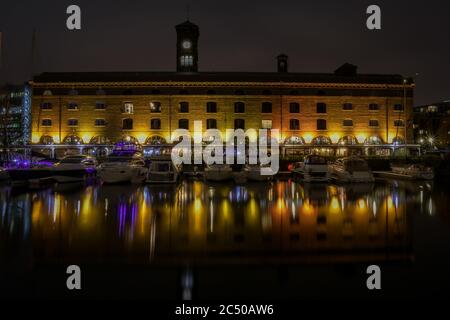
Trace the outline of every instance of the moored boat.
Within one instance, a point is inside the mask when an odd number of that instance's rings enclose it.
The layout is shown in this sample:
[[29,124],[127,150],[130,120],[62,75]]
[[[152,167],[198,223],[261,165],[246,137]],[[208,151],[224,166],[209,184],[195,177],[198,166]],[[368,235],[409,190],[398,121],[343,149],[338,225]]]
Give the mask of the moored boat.
[[328,182],[330,178],[330,172],[327,159],[325,157],[318,155],[309,155],[305,157],[304,162],[298,162],[292,170],[292,175],[294,178],[304,182]]
[[157,157],[150,160],[150,164],[145,182],[147,183],[164,184],[176,183],[178,180],[178,169],[173,163],[170,157]]
[[97,163],[95,159],[91,157],[83,155],[73,155],[71,156],[67,156],[62,159],[58,162],[53,165],[52,170],[52,176],[55,181],[60,183],[84,181],[86,177],[90,175],[94,175],[96,171],[96,167]]
[[228,180],[232,178],[232,169],[230,165],[224,164],[214,164],[210,165],[206,165],[205,167],[204,174],[205,179],[211,181],[223,181]]
[[136,151],[117,151],[108,156],[105,162],[104,162],[98,166],[97,171],[98,175],[103,183],[123,183],[125,182],[142,183],[146,178],[148,170],[146,167],[141,153]]
[[356,157],[349,157],[347,158],[342,158],[330,165],[330,174],[332,179],[341,182],[374,182],[374,177],[367,163],[364,159]]
[[411,179],[420,180],[433,180],[434,178],[434,173],[433,168],[429,167],[419,164],[413,164],[404,166],[395,165],[391,165],[392,173],[405,176]]

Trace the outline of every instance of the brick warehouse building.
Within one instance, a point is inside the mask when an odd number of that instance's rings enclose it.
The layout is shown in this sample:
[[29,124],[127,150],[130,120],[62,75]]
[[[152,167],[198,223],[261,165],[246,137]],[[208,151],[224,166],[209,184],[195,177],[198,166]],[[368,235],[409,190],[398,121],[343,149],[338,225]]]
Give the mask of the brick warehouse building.
[[32,108],[32,144],[37,146],[48,145],[108,145],[121,139],[135,140],[143,145],[170,144],[172,131],[180,127],[193,131],[193,120],[202,120],[204,130],[217,127],[225,135],[225,130],[234,128],[253,129],[266,128],[279,129],[279,142],[286,145],[336,147],[375,145],[384,146],[412,142],[412,113],[414,84],[411,79],[405,79],[399,75],[382,75],[358,74],[356,66],[345,64],[333,73],[288,73],[288,56],[282,55],[277,56],[277,72],[198,72],[198,49],[199,28],[188,20],[177,26],[177,72],[116,72],[44,73],[35,77],[30,83],[33,89]]

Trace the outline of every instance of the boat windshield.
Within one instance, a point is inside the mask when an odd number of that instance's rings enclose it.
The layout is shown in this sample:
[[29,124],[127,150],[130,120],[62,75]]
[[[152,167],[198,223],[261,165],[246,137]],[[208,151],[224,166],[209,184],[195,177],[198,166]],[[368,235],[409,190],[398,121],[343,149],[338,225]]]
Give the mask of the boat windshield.
[[169,172],[171,167],[171,163],[167,162],[155,162],[152,167],[153,171],[162,172]]
[[367,162],[361,159],[351,159],[346,161],[345,162],[345,166],[347,170],[352,171],[368,171],[369,169]]
[[71,158],[66,158],[62,159],[59,163],[64,164],[69,164],[80,163],[87,158],[81,157],[69,157]]
[[327,162],[326,158],[319,156],[310,156],[305,159],[305,164],[327,164]]

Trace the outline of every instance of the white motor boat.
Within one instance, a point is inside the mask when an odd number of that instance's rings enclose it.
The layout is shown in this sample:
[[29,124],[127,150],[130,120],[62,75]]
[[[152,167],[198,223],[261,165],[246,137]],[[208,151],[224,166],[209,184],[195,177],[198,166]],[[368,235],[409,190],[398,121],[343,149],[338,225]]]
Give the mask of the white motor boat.
[[411,164],[413,165],[401,166],[397,166],[393,165],[391,166],[392,172],[392,173],[402,175],[407,177],[411,179],[422,180],[433,180],[434,178],[434,173],[433,168],[424,166],[425,165],[417,164]]
[[337,161],[330,165],[330,170],[331,178],[339,182],[374,182],[374,177],[367,163],[364,159],[356,157],[351,157],[347,158],[338,159]]
[[77,182],[84,181],[88,175],[94,175],[96,171],[97,161],[93,158],[89,156],[81,155],[73,155],[71,156],[67,156],[62,159],[58,162],[53,165],[52,170],[52,177],[55,181],[60,183],[73,182]]
[[146,179],[148,170],[145,166],[145,162],[140,152],[131,151],[120,151],[118,152],[114,152],[109,156],[107,158],[105,162],[98,166],[97,173],[103,183],[124,183],[126,182],[141,183]]
[[261,182],[271,180],[273,177],[273,175],[262,175],[261,172],[261,168],[265,167],[260,165],[254,164],[247,164],[244,168],[244,172],[245,172],[249,181],[259,181]]
[[176,183],[178,180],[178,174],[179,170],[173,163],[170,157],[159,157],[151,159],[151,160],[147,175],[145,182],[150,183],[163,184],[172,183]]
[[223,181],[227,180],[232,179],[232,169],[230,165],[224,164],[214,164],[210,165],[206,165],[204,171],[204,176],[206,180],[215,181]]
[[327,159],[325,157],[318,155],[309,155],[305,157],[304,162],[298,162],[292,170],[292,174],[294,178],[298,179],[304,182],[328,182],[330,178],[330,172]]

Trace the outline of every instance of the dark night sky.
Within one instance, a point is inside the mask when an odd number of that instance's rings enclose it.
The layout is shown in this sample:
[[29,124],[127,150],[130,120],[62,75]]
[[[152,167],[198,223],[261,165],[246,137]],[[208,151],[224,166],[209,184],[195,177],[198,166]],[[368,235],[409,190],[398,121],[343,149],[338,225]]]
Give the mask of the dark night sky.
[[[450,1],[408,1],[404,0],[376,1],[357,0],[271,1],[266,0],[252,1],[235,0],[219,1],[206,0],[194,1],[83,0],[67,1],[46,0],[32,1],[17,0],[13,1],[0,0],[0,29],[4,35],[3,66],[0,80],[18,83],[28,79],[31,73],[31,40],[33,27],[37,28],[37,42],[35,72],[54,71],[173,71],[175,67],[175,25],[186,20],[186,4],[190,1],[190,20],[200,26],[199,71],[275,71],[275,55],[283,51],[290,56],[290,71],[301,72],[331,72],[346,61],[358,65],[360,73],[392,73],[412,76],[419,72],[417,79],[416,104],[429,103],[450,98]],[[382,10],[382,31],[370,31],[365,28],[366,9],[369,4],[379,4]],[[66,6],[76,4],[82,8],[82,30],[74,32],[66,29]]]

